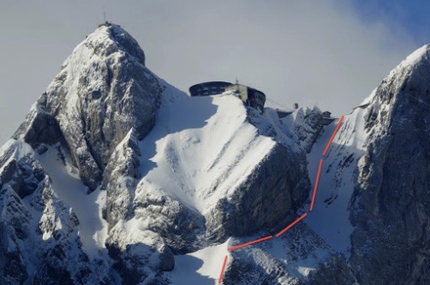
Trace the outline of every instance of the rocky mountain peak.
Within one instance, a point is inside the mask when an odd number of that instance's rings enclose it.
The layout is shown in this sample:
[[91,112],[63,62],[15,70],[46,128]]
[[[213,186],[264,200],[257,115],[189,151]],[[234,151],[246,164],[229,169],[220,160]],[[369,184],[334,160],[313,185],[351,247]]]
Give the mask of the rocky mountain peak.
[[121,51],[128,54],[133,56],[137,61],[143,65],[145,65],[145,56],[143,50],[139,46],[136,40],[125,30],[121,26],[106,22],[105,24],[101,24],[94,32],[88,35],[86,39],[82,44],[88,47],[93,49],[94,53],[99,56],[106,57],[115,52]]
[[[362,104],[363,107],[367,107],[366,129],[370,131],[373,126],[377,125],[387,127],[393,120],[392,115],[397,114],[396,116],[404,116],[405,112],[409,112],[430,104],[430,45],[425,45],[411,54],[396,67],[390,73]],[[404,112],[397,112],[401,109],[404,109]]]
[[135,39],[119,26],[112,24],[103,24],[78,45],[64,63],[60,71],[30,111],[26,119],[14,136],[17,139],[21,138],[35,148],[43,144],[53,144],[60,142],[66,150],[70,153],[74,163],[79,168],[81,178],[92,190],[97,187],[109,158],[116,146],[125,138],[129,131],[133,130],[135,136],[139,139],[143,138],[152,128],[160,101],[162,91],[158,80],[145,66],[145,56]]

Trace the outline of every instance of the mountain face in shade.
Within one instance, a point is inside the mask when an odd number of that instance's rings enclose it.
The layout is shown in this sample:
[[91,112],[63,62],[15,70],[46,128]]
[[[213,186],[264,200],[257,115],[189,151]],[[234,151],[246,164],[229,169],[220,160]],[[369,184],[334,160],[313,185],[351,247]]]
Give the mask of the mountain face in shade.
[[[424,46],[413,53],[386,77],[381,84],[367,100],[370,105],[366,108],[364,127],[368,135],[366,150],[358,167],[358,176],[351,203],[351,220],[355,228],[351,237],[354,246],[350,263],[354,266],[354,273],[362,283],[386,284],[394,281],[405,284],[426,284],[430,282],[430,262],[428,258],[430,237],[429,221],[430,217],[430,128],[430,46]],[[384,275],[377,269],[378,265],[383,269]]]
[[[190,97],[153,74],[145,65],[145,55],[135,40],[120,26],[105,23],[77,46],[62,66],[59,73],[33,106],[15,134],[0,150],[0,284],[217,284],[224,257],[229,256],[222,279],[223,284],[425,284],[430,281],[428,238],[430,175],[430,114],[430,79],[429,46],[424,46],[401,63],[361,105],[345,117],[326,155],[321,156],[338,121],[328,118],[318,108],[297,110],[281,119],[274,110],[267,108],[262,113],[243,104],[241,100],[229,93],[205,97]],[[254,245],[231,251],[227,248],[279,232],[304,212],[308,216],[284,234]],[[323,163],[313,212],[308,210],[319,160]]]

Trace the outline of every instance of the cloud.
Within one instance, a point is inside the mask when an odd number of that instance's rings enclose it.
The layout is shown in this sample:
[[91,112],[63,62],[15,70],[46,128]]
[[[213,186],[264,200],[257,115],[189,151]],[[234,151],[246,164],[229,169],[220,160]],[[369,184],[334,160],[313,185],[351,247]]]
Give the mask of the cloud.
[[[350,5],[341,5],[334,1],[231,1],[235,4],[225,6],[220,4],[210,9],[205,9],[198,4],[186,14],[174,19],[179,25],[157,45],[164,46],[162,52],[154,54],[148,53],[148,65],[167,79],[183,89],[194,83],[215,79],[228,80],[232,81],[237,77],[241,81],[265,92],[268,97],[287,106],[297,102],[301,105],[312,105],[317,104],[323,109],[332,110],[336,113],[347,113],[352,107],[360,102],[401,59],[414,49],[407,38],[395,38],[393,32],[381,23],[375,22],[368,24],[362,23]],[[198,10],[198,22],[193,15]],[[171,22],[163,29],[170,30]]]
[[402,59],[416,48],[407,33],[397,28],[394,32],[385,21],[364,22],[358,15],[356,8],[351,1],[329,0],[312,1],[308,0],[282,0],[260,1],[256,0],[204,1],[198,0],[168,1],[108,1],[90,2],[81,0],[68,3],[51,1],[43,5],[32,4],[23,9],[14,4],[1,4],[0,15],[1,33],[5,41],[0,59],[2,63],[0,81],[0,142],[4,142],[22,121],[32,102],[36,100],[52,79],[66,57],[77,44],[103,20],[103,5],[110,21],[120,24],[134,36],[146,53],[148,67],[158,75],[186,92],[189,86],[202,81],[215,80],[233,81],[237,78],[242,82],[265,92],[269,99],[290,107],[296,102],[303,106],[317,105],[324,110],[330,110],[337,114],[349,113],[352,107],[361,102],[391,69]]

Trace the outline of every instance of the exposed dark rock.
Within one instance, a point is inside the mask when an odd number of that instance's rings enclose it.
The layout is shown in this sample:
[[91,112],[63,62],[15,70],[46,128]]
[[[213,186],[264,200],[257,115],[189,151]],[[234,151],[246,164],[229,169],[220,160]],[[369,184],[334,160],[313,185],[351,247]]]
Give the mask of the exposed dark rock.
[[216,240],[222,240],[229,236],[242,236],[255,233],[264,228],[269,228],[276,227],[295,217],[295,210],[301,207],[308,196],[310,185],[309,180],[305,173],[300,172],[299,164],[305,164],[305,162],[300,160],[300,155],[289,152],[284,146],[277,144],[267,157],[260,162],[249,178],[241,185],[230,199],[221,199],[213,210],[206,217],[206,226],[210,236]]
[[[174,257],[172,251],[167,247],[162,239],[156,233],[149,231],[142,231],[140,238],[145,239],[148,243],[136,242],[137,243],[131,242],[123,237],[124,232],[118,229],[113,229],[114,234],[111,235],[108,242],[109,255],[116,261],[114,267],[123,279],[123,284],[137,284],[144,281],[150,284],[157,284],[157,280],[161,280],[160,270],[169,271],[173,269],[174,265]],[[127,245],[124,241],[129,242]]]
[[430,143],[430,115],[428,111],[430,100],[427,90],[430,90],[430,72],[429,47],[425,47],[416,63],[403,63],[385,79],[378,88],[368,107],[366,127],[370,134],[368,148],[362,159],[362,165],[359,169],[358,185],[355,189],[351,219],[356,227],[352,236],[353,248],[350,264],[360,283],[365,284],[426,284],[430,278],[429,266],[430,246],[430,231],[428,226],[430,221]]
[[357,284],[357,281],[353,273],[349,267],[347,262],[344,257],[340,254],[335,254],[327,261],[321,264],[318,268],[315,273],[311,274],[306,284],[313,285],[313,284],[318,285],[347,284]]
[[0,222],[0,278],[1,284],[23,284],[26,279],[28,278],[27,267],[18,248],[16,243],[13,238],[13,233],[10,233],[8,225],[4,222]]

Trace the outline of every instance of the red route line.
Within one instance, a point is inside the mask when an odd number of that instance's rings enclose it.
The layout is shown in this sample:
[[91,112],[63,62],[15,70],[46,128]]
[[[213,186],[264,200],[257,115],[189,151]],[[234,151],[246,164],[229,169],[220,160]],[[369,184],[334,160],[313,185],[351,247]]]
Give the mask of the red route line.
[[310,211],[314,210],[313,209],[314,204],[317,190],[319,182],[321,170],[322,170],[323,159],[320,159],[318,169],[316,178],[314,188],[311,202],[310,207]]
[[272,234],[271,236],[269,236],[255,240],[245,243],[235,246],[228,248],[228,251],[236,250],[237,249],[247,246],[257,243],[273,238]]
[[305,213],[297,219],[281,231],[277,234],[276,233],[276,237],[279,237],[280,236],[295,225],[307,216],[307,213]]
[[[314,205],[315,199],[320,177],[320,174],[322,169],[323,159],[320,159],[317,174],[313,193],[310,207],[310,211],[312,211]],[[344,119],[344,115],[342,115],[325,148],[321,156],[325,156],[327,153],[335,136],[339,129]],[[273,238],[273,236],[268,236],[262,238],[245,243],[235,246],[228,248],[228,251],[230,251],[242,248],[251,245]],[[302,215],[277,234],[276,235],[277,238],[290,229],[306,217],[308,213],[305,213]],[[224,273],[228,258],[226,254],[223,264],[219,279],[217,284],[221,284]]]
[[224,259],[223,265],[222,268],[218,282],[218,284],[221,284],[225,269],[228,258],[227,254]]
[[323,152],[322,155],[325,156],[328,151],[329,148],[336,134],[339,129],[342,122],[344,118],[344,115],[342,115],[335,129],[330,138],[330,139],[327,144],[326,147]]

